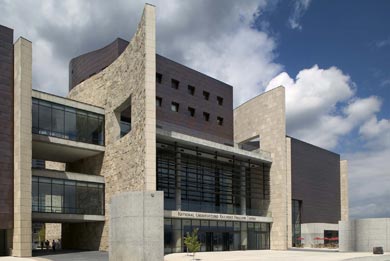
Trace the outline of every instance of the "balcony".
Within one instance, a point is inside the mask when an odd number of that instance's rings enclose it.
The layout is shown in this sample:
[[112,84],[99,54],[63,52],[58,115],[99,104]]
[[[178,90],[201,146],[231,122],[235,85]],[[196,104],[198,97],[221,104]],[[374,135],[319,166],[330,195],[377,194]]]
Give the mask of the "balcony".
[[[33,158],[63,162],[71,162],[96,155],[104,151],[104,110],[99,108],[84,104],[79,105],[76,101],[71,101],[64,98],[43,94],[35,91],[32,100],[32,118]],[[74,107],[67,105],[72,104]]]

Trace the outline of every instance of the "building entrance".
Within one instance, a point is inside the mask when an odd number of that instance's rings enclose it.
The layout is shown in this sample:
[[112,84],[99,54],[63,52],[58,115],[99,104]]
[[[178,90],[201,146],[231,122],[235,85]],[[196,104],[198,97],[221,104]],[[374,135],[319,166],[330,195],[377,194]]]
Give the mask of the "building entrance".
[[268,223],[240,222],[208,220],[185,219],[164,218],[164,243],[165,253],[180,252],[186,252],[187,250],[183,239],[196,228],[198,231],[198,239],[201,244],[200,252],[209,251],[227,251],[251,249],[269,249],[269,235],[270,227]]
[[[204,242],[205,246],[205,251],[225,251],[234,250],[233,243],[233,233],[225,232],[206,232],[204,233],[200,232],[199,234],[199,238],[201,242]],[[203,235],[201,234],[205,234],[205,239],[203,239]]]

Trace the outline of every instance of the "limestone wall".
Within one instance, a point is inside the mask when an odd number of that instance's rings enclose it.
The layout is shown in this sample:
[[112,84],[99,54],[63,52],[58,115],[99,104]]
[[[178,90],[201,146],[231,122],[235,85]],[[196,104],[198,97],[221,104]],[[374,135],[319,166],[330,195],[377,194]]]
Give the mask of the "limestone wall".
[[369,219],[362,219],[346,221],[339,221],[339,251],[344,251],[348,252],[352,251],[365,252],[372,252],[373,247],[383,247],[384,252],[390,252],[390,218],[371,218]]
[[258,135],[260,136],[260,148],[267,151],[271,152],[273,162],[271,166],[270,175],[271,192],[270,199],[270,211],[272,212],[273,222],[271,229],[271,249],[280,250],[286,249],[288,244],[288,203],[288,184],[286,160],[287,155],[286,140],[285,100],[285,91],[284,87],[278,87],[254,98],[248,101],[234,110],[234,140],[236,144]]
[[[105,187],[106,221],[100,246],[100,250],[108,250],[108,234],[109,206],[111,196],[126,191],[142,191],[147,190],[152,191],[156,190],[156,140],[155,77],[156,73],[155,34],[155,10],[151,5],[145,5],[145,9],[137,30],[126,49],[112,64],[102,71],[73,88],[69,94],[69,98],[105,108],[105,141],[106,149],[100,163],[95,163],[101,167],[98,174],[104,176],[106,182]],[[132,130],[120,139],[119,112],[126,104],[131,104],[131,116]],[[86,167],[86,163],[77,162],[73,164],[68,164],[67,169],[76,172],[96,172],[96,169],[89,171]]]
[[323,244],[325,240],[316,240],[314,239],[318,237],[320,238],[324,238],[324,231],[327,230],[337,231],[340,229],[339,228],[338,224],[322,223],[303,223],[305,224],[301,224],[301,237],[303,237],[302,243],[303,243],[305,247],[315,247],[316,244]]
[[32,161],[32,115],[31,117],[32,103],[31,97],[32,89],[32,46],[31,42],[20,37],[14,45],[14,219],[13,242],[12,256],[27,257],[32,255],[32,224],[31,217],[32,205],[31,201],[32,187],[31,171]]
[[340,187],[341,205],[341,221],[348,221],[349,219],[349,202],[348,187],[349,189],[348,182],[348,164],[347,160],[343,160],[341,161],[340,162],[340,183],[341,189]]

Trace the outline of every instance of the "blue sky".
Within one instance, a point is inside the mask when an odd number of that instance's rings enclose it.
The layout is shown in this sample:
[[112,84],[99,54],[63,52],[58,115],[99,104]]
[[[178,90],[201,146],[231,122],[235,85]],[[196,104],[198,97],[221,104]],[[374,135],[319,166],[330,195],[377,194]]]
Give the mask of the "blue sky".
[[378,114],[383,117],[389,116],[390,80],[390,1],[364,1],[360,0],[352,1],[328,1],[310,1],[310,5],[299,20],[302,29],[292,29],[288,24],[288,20],[281,17],[290,17],[294,10],[294,1],[280,1],[264,10],[264,14],[256,22],[255,27],[262,29],[262,21],[269,23],[267,29],[278,41],[278,56],[275,61],[284,65],[289,74],[295,75],[303,68],[308,68],[317,63],[321,68],[327,68],[331,66],[336,66],[349,75],[357,85],[357,96],[363,96],[376,95],[384,99],[384,109]]
[[[234,107],[255,96],[283,84],[286,90],[286,104],[287,134],[305,141],[340,153],[342,158],[349,160],[349,189],[351,217],[390,217],[390,99],[390,0],[254,0],[149,0],[157,8],[157,49],[158,53],[232,85],[234,89]],[[68,64],[71,59],[83,53],[103,47],[118,37],[130,39],[134,32],[143,9],[144,1],[107,0],[41,0],[37,6],[36,0],[2,0],[0,4],[0,24],[13,28],[16,40],[20,35],[33,42],[33,88],[63,96],[67,96],[68,82]]]

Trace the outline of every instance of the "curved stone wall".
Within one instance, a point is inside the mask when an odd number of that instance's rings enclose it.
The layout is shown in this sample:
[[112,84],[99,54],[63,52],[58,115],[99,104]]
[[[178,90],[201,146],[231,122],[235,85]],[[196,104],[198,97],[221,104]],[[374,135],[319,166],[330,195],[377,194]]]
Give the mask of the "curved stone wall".
[[71,91],[75,86],[101,71],[107,67],[115,61],[123,52],[126,48],[129,42],[120,38],[118,38],[106,46],[97,50],[86,53],[72,59],[69,64],[69,91]]

